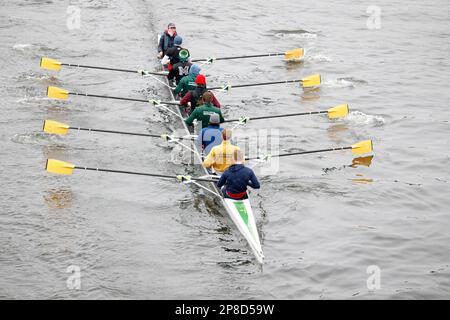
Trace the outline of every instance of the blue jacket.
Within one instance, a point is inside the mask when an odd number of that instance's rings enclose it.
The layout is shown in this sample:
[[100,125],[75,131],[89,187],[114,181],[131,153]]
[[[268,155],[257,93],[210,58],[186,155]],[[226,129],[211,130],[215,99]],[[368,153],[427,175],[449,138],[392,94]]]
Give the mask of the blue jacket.
[[236,194],[247,191],[247,185],[255,189],[259,189],[260,185],[252,169],[246,167],[242,164],[234,164],[227,169],[221,176],[217,184],[217,186],[220,188],[225,185],[225,191]]
[[211,124],[207,127],[202,129],[200,133],[198,135],[196,142],[199,147],[201,146],[204,151],[204,155],[210,154],[209,153],[213,147],[221,144],[222,142],[222,131],[225,130],[219,126],[221,125],[211,125]]

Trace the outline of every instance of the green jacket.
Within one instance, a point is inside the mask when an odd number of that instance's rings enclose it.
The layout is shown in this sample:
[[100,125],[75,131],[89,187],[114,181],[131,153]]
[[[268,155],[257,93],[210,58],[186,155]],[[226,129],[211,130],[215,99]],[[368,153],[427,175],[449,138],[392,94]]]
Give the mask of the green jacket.
[[178,84],[175,90],[174,89],[174,94],[177,95],[181,92],[181,96],[184,96],[188,91],[193,90],[196,88],[195,79],[196,79],[196,75],[190,74],[188,75],[183,77]]
[[211,104],[205,104],[195,108],[195,109],[192,113],[185,121],[185,123],[189,126],[191,126],[195,118],[196,119],[202,122],[202,128],[204,128],[208,127],[210,115],[213,113],[215,113],[219,114],[220,118],[220,122],[223,123],[224,121],[223,114],[222,116],[221,110],[215,107]]

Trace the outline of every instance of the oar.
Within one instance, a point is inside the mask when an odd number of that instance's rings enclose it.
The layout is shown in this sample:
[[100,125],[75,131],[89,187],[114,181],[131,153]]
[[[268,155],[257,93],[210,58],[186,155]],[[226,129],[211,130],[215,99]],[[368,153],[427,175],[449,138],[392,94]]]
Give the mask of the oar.
[[211,87],[207,89],[211,90],[215,90],[219,89],[224,91],[228,91],[232,88],[238,88],[247,87],[260,86],[277,84],[300,83],[301,86],[305,88],[308,87],[312,87],[319,86],[321,83],[321,77],[319,74],[315,74],[304,78],[303,79],[293,80],[275,81],[271,82],[257,83],[246,84],[236,85],[229,85],[229,84],[219,87]]
[[309,151],[305,151],[289,153],[274,155],[267,155],[263,157],[246,157],[246,160],[252,160],[261,159],[265,160],[269,159],[273,157],[282,157],[298,155],[317,153],[336,151],[347,150],[352,150],[352,154],[362,154],[369,153],[373,151],[373,145],[372,140],[366,140],[354,144],[350,146],[346,147],[341,147],[325,149]]
[[101,95],[82,93],[69,92],[67,90],[51,86],[49,86],[47,90],[47,96],[50,98],[67,100],[69,95],[81,96],[101,98],[121,100],[130,101],[142,102],[156,104],[154,105],[160,104],[179,105],[179,101],[164,101],[156,100],[152,99],[150,100],[131,98],[120,97]]
[[102,70],[116,71],[120,72],[133,73],[137,73],[141,75],[152,74],[152,75],[167,76],[169,72],[158,72],[143,70],[136,70],[124,69],[104,67],[83,65],[67,63],[63,63],[59,61],[50,58],[42,57],[40,63],[40,67],[44,69],[58,71],[61,69],[61,66],[75,67],[80,68],[84,68]]
[[175,137],[168,134],[163,134],[159,135],[155,134],[141,133],[127,132],[111,130],[97,129],[77,127],[73,127],[66,124],[51,120],[45,120],[43,127],[44,132],[52,134],[65,135],[67,134],[69,130],[85,131],[92,132],[108,133],[117,134],[139,136],[148,137],[161,138],[166,141],[171,140],[193,140],[196,138],[187,136],[183,137]]
[[253,117],[243,116],[238,119],[232,119],[223,121],[226,122],[238,122],[241,124],[245,124],[252,120],[258,120],[278,118],[298,116],[308,115],[327,114],[330,119],[341,118],[347,116],[349,112],[348,104],[343,104],[334,107],[327,110],[321,111],[316,111],[297,113],[285,114],[265,116]]
[[191,177],[186,175],[169,175],[148,173],[128,171],[107,169],[87,167],[81,166],[77,166],[71,163],[66,162],[54,159],[48,159],[46,165],[46,169],[48,172],[65,175],[71,175],[75,169],[104,172],[117,173],[146,176],[162,178],[175,179],[183,182],[190,181],[216,182],[216,180],[200,178]]
[[295,59],[300,59],[304,57],[304,49],[302,48],[298,48],[296,49],[290,50],[285,52],[277,53],[258,54],[254,55],[235,56],[214,58],[216,57],[210,57],[206,59],[195,59],[191,61],[194,62],[199,62],[203,61],[207,63],[211,63],[215,61],[224,60],[244,59],[247,58],[268,57],[275,56],[284,56],[286,60]]

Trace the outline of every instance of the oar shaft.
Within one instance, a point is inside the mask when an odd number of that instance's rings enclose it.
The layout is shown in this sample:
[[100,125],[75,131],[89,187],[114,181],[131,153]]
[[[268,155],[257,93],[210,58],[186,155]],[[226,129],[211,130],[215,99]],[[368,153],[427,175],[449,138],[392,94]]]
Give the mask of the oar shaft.
[[[265,119],[280,118],[287,117],[300,116],[307,115],[324,114],[329,112],[327,111],[314,111],[312,112],[297,113],[289,114],[285,114],[268,116],[252,117],[248,118],[251,120],[260,120]],[[235,122],[240,120],[238,119],[233,119],[229,120],[225,120],[224,122]]]
[[[114,173],[128,174],[133,175],[137,175],[155,177],[161,178],[176,179],[177,177],[173,175],[154,174],[150,173],[137,172],[118,170],[95,168],[87,167],[75,166],[74,169],[93,171],[105,172]],[[196,178],[190,178],[191,180],[209,182],[217,182],[215,181],[210,179]]]
[[[269,53],[267,54],[248,55],[242,56],[223,57],[216,58],[213,60],[230,60],[237,59],[252,58],[263,57],[278,56],[286,54],[284,53]],[[193,62],[197,62],[209,60],[207,59],[195,59],[191,61]]]
[[[132,98],[120,97],[101,95],[91,94],[85,93],[81,93],[69,92],[70,95],[80,96],[91,97],[102,98],[120,100],[129,101],[140,102],[149,103],[150,101],[148,100]],[[179,105],[179,101],[160,101],[161,104],[175,105]]]
[[68,128],[72,130],[85,131],[93,132],[108,133],[117,134],[130,135],[137,136],[152,137],[161,138],[161,135],[151,134],[139,133],[127,132],[111,130],[96,129],[77,127],[70,127]]
[[91,66],[75,64],[65,63],[61,63],[61,65],[65,66],[83,68],[94,69],[101,70],[105,70],[122,72],[133,73],[137,73],[137,71],[135,70],[125,69],[113,68],[105,67]]
[[[126,69],[116,68],[105,67],[93,66],[74,64],[66,63],[61,63],[61,65],[71,67],[84,68],[100,70],[116,71],[120,72],[133,73],[139,73],[139,71],[137,70]],[[146,73],[150,74],[163,76],[167,75],[166,73],[162,72],[154,72],[145,70]]]
[[[119,134],[136,136],[151,137],[158,138],[162,138],[162,135],[151,134],[141,133],[127,132],[112,130],[97,129],[78,127],[70,127],[68,128],[72,130],[83,131],[93,132],[106,133]],[[185,137],[173,137],[173,139],[178,140],[193,140],[193,138]]]
[[133,98],[129,98],[110,96],[100,95],[84,93],[79,93],[69,92],[70,95],[82,96],[91,97],[102,98],[119,100],[132,101],[140,102],[144,102],[148,103],[150,101],[146,100]]
[[[231,85],[231,88],[238,88],[247,87],[260,86],[278,84],[282,84],[295,83],[302,82],[302,80],[285,80],[283,81],[277,81],[261,83],[246,84],[236,85]],[[208,88],[211,90],[222,89],[222,87],[211,87],[213,88]]]
[[[353,148],[351,147],[340,147],[336,148],[324,149],[319,150],[307,151],[297,152],[274,155],[271,155],[271,157],[281,157],[297,155],[310,154],[315,153],[328,152],[335,151],[348,150]],[[254,157],[250,158],[246,158],[246,160],[252,160],[261,159],[261,157]]]
[[338,151],[352,149],[352,147],[340,147],[336,148],[324,149],[320,150],[306,151],[290,153],[281,154],[272,156],[273,157],[281,157],[295,155],[299,155],[308,154],[325,152]]

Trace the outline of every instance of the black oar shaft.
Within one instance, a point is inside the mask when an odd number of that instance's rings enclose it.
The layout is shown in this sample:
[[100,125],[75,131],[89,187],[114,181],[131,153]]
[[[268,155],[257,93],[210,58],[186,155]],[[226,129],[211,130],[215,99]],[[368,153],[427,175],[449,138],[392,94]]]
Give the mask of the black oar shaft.
[[[127,132],[112,130],[97,129],[78,127],[69,127],[69,129],[73,130],[84,131],[95,132],[106,133],[119,134],[136,136],[151,137],[158,138],[162,138],[162,135],[151,134],[141,133]],[[193,140],[193,138],[185,137],[173,137],[173,139],[180,140],[180,139],[189,140]]]
[[[231,85],[231,88],[238,88],[247,87],[260,86],[276,84],[281,84],[296,83],[304,81],[302,80],[285,80],[283,81],[278,81],[259,83],[246,84],[236,85]],[[213,88],[209,88],[209,90],[223,89],[223,87],[211,87]]]
[[[267,54],[248,55],[241,56],[223,57],[215,58],[213,59],[217,61],[220,60],[231,60],[235,59],[252,58],[263,57],[278,56],[286,54],[284,53],[269,53]],[[206,61],[209,59],[195,59],[191,61],[194,62]]]
[[115,71],[133,73],[137,73],[137,71],[135,70],[125,69],[113,68],[105,67],[91,66],[75,64],[65,63],[60,64],[64,66],[83,68],[87,68],[91,69],[104,70]]
[[[105,67],[93,66],[74,64],[66,63],[61,63],[61,65],[65,66],[83,68],[93,69],[102,70],[114,71],[130,73],[139,73],[139,71],[137,70],[126,69],[116,68]],[[166,73],[162,72],[154,72],[145,70],[146,73],[150,74],[163,76],[167,75]]]
[[84,93],[77,93],[72,92],[68,93],[71,95],[82,96],[91,97],[102,98],[120,100],[131,101],[140,102],[144,102],[148,103],[149,102],[148,100],[132,98],[119,97],[111,96],[100,95]]
[[77,127],[70,127],[68,128],[72,130],[87,131],[91,132],[110,133],[116,134],[131,135],[137,136],[152,137],[161,138],[161,135],[152,134],[138,133],[127,132],[111,130],[96,129]]
[[[136,175],[155,177],[173,179],[177,179],[177,176],[171,175],[156,174],[150,173],[137,172],[118,170],[95,168],[87,167],[75,166],[74,169],[93,171],[104,172],[125,174]],[[211,179],[195,178],[194,178],[190,178],[190,179],[195,181],[212,182],[217,182]]]
[[[265,119],[280,118],[287,117],[300,116],[307,115],[324,114],[329,112],[327,111],[315,111],[311,112],[306,112],[300,113],[286,114],[267,116],[253,117],[249,117],[250,120],[260,120]],[[233,119],[229,120],[225,120],[224,122],[235,122],[241,120],[239,119]]]
[[[132,98],[120,97],[101,95],[91,94],[85,93],[81,93],[69,92],[70,95],[72,95],[90,97],[102,98],[119,100],[130,101],[139,102],[150,103],[150,101],[148,100]],[[179,101],[160,101],[160,104],[179,105]]]
[[[333,148],[317,150],[309,151],[305,151],[289,153],[275,155],[271,155],[271,157],[281,157],[299,155],[308,154],[326,152],[336,151],[347,150],[352,149],[352,147],[339,147],[337,148]],[[247,156],[246,160],[252,160],[261,159],[261,157],[256,157],[248,158]]]

